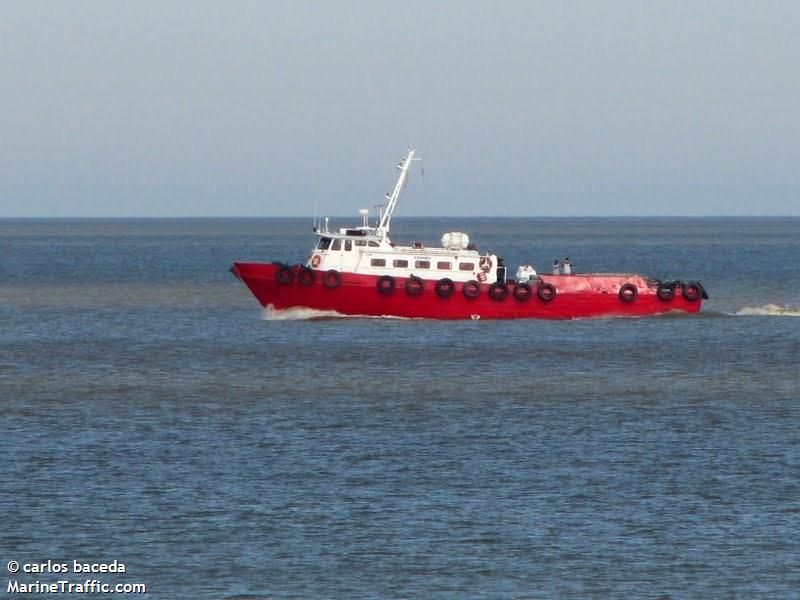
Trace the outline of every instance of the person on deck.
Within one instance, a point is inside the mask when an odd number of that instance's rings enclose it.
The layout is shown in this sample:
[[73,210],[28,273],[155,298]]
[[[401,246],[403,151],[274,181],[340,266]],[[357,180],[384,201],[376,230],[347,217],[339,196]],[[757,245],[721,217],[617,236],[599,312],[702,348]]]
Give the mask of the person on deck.
[[522,265],[518,267],[515,278],[515,281],[519,283],[528,283],[531,279],[536,277],[536,272],[534,268],[530,265]]

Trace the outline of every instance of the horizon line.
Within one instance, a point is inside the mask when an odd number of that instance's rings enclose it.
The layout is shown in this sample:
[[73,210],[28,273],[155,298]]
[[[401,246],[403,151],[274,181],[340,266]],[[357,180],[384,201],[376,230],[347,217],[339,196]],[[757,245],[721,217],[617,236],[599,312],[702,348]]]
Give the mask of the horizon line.
[[[629,218],[695,218],[699,219],[710,218],[762,218],[766,219],[783,218],[800,218],[800,214],[783,213],[779,214],[760,214],[735,213],[731,214],[619,214],[597,215],[580,214],[560,215],[411,215],[395,216],[394,220],[431,218],[432,219],[513,219],[517,218],[530,219],[581,219],[604,218],[622,219]],[[191,219],[308,219],[314,221],[315,217],[307,215],[265,215],[164,215],[160,216],[150,215],[69,215],[47,216],[22,215],[14,216],[0,215],[0,220],[109,220],[113,219],[126,220]],[[329,219],[354,219],[354,215],[328,215]],[[316,217],[318,221],[327,217]]]

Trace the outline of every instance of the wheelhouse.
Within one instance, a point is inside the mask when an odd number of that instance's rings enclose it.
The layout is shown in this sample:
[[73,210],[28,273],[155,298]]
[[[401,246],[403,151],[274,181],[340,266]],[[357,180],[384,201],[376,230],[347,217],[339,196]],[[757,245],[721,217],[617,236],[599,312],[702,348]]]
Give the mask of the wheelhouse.
[[415,277],[434,280],[446,278],[462,282],[473,280],[490,283],[498,279],[497,272],[502,263],[495,254],[481,255],[464,232],[447,232],[441,238],[441,247],[425,247],[422,243],[416,242],[410,246],[397,245],[389,238],[390,224],[397,202],[404,188],[410,166],[415,159],[415,150],[410,150],[398,165],[399,175],[392,193],[386,196],[387,204],[373,227],[369,221],[369,211],[365,209],[359,211],[362,217],[362,224],[356,227],[347,227],[334,231],[329,230],[328,218],[324,219],[324,225],[313,227],[318,239],[308,259],[307,266],[313,269],[325,271],[332,270],[369,275],[390,275],[394,277]]
[[307,266],[322,271],[333,269],[338,271],[374,275],[391,275],[395,277],[408,277],[415,276],[425,279],[449,278],[455,281],[467,281],[479,278],[490,283],[496,280],[497,256],[490,254],[481,255],[476,249],[458,248],[426,247],[421,244],[407,246],[395,245],[387,239],[368,238],[320,231],[318,241],[307,262]]

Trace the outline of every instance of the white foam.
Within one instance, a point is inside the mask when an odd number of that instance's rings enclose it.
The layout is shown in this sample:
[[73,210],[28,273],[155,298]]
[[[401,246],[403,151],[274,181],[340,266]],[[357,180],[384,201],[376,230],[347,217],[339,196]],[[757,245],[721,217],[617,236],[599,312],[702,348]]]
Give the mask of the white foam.
[[285,321],[318,319],[343,318],[376,319],[408,319],[407,317],[403,317],[388,315],[375,316],[367,315],[353,315],[343,314],[333,310],[322,310],[305,307],[295,307],[284,309],[277,309],[270,303],[262,312],[264,320]]
[[[388,315],[375,316],[371,315],[351,315],[340,313],[334,310],[322,310],[305,307],[295,307],[284,309],[277,309],[271,304],[262,310],[264,320],[277,321],[287,321],[340,318],[377,319],[389,319],[412,320],[407,317]],[[767,316],[800,317],[800,308],[785,307],[773,304],[767,304],[759,307],[745,307],[727,315],[744,316]],[[656,316],[664,318],[676,316],[685,317],[686,313],[682,311],[670,311]],[[704,312],[696,316],[724,316],[725,313],[714,313]],[[574,320],[592,319],[596,317],[575,318]],[[473,320],[479,319],[479,315],[470,315]],[[619,319],[625,317],[630,318],[630,315],[620,315]],[[651,315],[639,315],[643,317]]]
[[785,307],[773,304],[768,304],[758,307],[744,307],[733,314],[740,316],[779,316],[800,317],[800,309],[796,308]]
[[328,318],[339,318],[348,316],[333,310],[321,310],[304,307],[295,307],[284,309],[277,309],[270,303],[263,311],[263,317],[265,320],[286,321],[315,319]]

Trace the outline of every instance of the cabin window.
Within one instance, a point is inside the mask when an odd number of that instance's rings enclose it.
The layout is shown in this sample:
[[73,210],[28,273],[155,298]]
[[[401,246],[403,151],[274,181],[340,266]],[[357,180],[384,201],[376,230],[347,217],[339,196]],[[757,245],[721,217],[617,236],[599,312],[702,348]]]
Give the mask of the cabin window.
[[408,266],[408,260],[394,260],[393,262],[393,266],[397,268],[407,268]]
[[366,241],[364,240],[355,240],[355,245],[358,246],[366,246]]
[[464,271],[474,271],[475,267],[474,263],[468,262],[463,262],[459,263],[459,270]]
[[375,241],[369,241],[368,244],[371,247],[379,247],[379,243]]
[[431,264],[430,261],[422,260],[417,260],[419,261],[415,261],[415,268],[420,269],[429,269]]
[[331,238],[326,237],[322,237],[319,241],[318,246],[317,248],[321,250],[327,250],[330,246],[331,242]]
[[349,240],[345,240],[345,245],[344,247],[345,251],[351,251],[352,249],[352,241],[348,239]]
[[440,270],[450,270],[452,267],[452,263],[447,261],[441,261],[437,262],[437,269]]
[[338,251],[341,250],[341,240],[336,238],[333,242],[331,249],[334,251]]
[[371,266],[376,267],[385,267],[386,265],[386,259],[380,258],[375,258],[371,259]]

